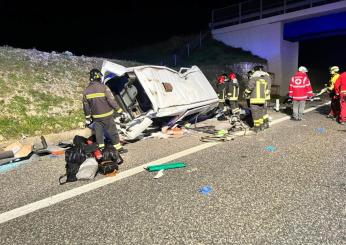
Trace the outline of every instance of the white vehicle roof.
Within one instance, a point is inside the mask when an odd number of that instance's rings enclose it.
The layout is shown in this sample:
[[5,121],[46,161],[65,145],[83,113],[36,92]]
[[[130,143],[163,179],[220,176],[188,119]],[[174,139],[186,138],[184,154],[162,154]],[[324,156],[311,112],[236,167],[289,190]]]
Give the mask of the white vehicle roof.
[[[157,117],[176,115],[183,113],[190,109],[200,107],[208,107],[208,105],[216,106],[218,102],[218,98],[217,95],[207,79],[197,66],[193,66],[190,68],[182,68],[180,72],[174,70],[163,66],[151,66],[151,65],[132,67],[128,68],[108,61],[104,61],[101,72],[105,77],[111,73],[116,75],[121,76],[129,72],[134,72],[145,91],[153,106],[153,110],[157,113]],[[164,83],[170,84],[172,88],[171,93],[165,90]]]

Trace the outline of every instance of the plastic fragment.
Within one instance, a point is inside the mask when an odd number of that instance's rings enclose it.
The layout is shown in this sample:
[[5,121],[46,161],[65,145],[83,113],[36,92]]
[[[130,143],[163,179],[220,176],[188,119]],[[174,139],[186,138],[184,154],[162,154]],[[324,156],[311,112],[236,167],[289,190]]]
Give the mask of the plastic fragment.
[[271,146],[267,146],[265,149],[266,151],[273,152],[274,152],[278,149],[274,146],[270,145]]
[[157,179],[163,176],[164,175],[163,171],[165,170],[162,170],[158,171],[158,172],[154,177],[154,179]]
[[212,189],[211,186],[204,186],[198,191],[200,192],[204,195],[208,195],[211,191],[212,193]]

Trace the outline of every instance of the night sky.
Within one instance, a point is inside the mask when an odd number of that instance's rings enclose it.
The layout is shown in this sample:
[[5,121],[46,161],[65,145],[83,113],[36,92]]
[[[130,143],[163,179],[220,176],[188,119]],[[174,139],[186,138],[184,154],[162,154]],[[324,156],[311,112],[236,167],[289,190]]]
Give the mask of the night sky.
[[227,6],[240,1],[223,1],[215,0],[207,2],[195,0],[189,1],[139,1],[133,0],[95,1],[91,3],[60,0],[62,1],[9,1],[5,0],[0,3],[1,10],[0,23],[2,33],[0,37],[0,45],[9,45],[14,47],[31,48],[47,51],[62,51],[69,50],[76,54],[94,55],[99,52],[120,50],[126,48],[131,48],[165,40],[173,36],[195,33],[208,28],[212,9]]
[[[0,18],[1,33],[0,38],[0,45],[7,45],[22,48],[35,48],[44,51],[56,51],[60,52],[68,50],[78,55],[95,55],[109,53],[119,50],[135,48],[166,40],[173,36],[186,35],[208,29],[208,24],[211,19],[211,10],[217,8],[228,6],[243,1],[239,0],[224,0],[202,1],[198,0],[186,1],[179,0],[173,1],[148,1],[130,0],[96,1],[92,3],[61,0],[57,1],[14,1],[3,0],[0,4],[1,11]],[[312,40],[300,43],[299,63],[319,70],[324,74],[330,65],[339,65],[345,67],[346,50],[344,46],[346,42],[346,36]],[[320,76],[314,73],[316,77]]]

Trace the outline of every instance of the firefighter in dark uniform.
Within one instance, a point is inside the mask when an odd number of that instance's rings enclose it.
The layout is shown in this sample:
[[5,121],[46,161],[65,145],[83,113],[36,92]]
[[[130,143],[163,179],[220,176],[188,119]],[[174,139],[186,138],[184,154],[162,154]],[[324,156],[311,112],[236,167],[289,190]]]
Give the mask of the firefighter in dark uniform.
[[271,93],[272,78],[269,73],[265,72],[263,66],[255,66],[253,70],[254,70],[253,76],[258,77],[263,77],[267,82],[267,86],[265,92],[265,101],[263,115],[263,129],[269,128],[269,115],[267,111],[267,103],[270,101],[271,97],[270,95]]
[[229,79],[226,73],[223,74],[217,77],[216,89],[217,95],[219,99],[219,108],[222,113],[224,113],[217,119],[220,120],[226,120],[225,114],[227,114],[228,113],[226,103],[226,97],[229,85]]
[[110,140],[112,144],[118,152],[123,153],[128,151],[122,147],[114,119],[114,116],[122,113],[123,112],[116,102],[112,93],[106,85],[101,83],[102,73],[97,69],[92,69],[90,72],[90,82],[84,92],[83,97],[83,107],[86,119],[86,125],[88,126],[92,123],[94,123],[96,139],[99,148],[103,150],[105,146],[104,139],[104,130],[109,134]]
[[230,73],[229,76],[229,80],[227,98],[228,99],[231,109],[232,115],[236,115],[240,113],[240,109],[238,104],[239,90],[239,84],[237,79],[235,73]]
[[244,97],[249,99],[250,105],[254,126],[254,132],[258,132],[266,127],[265,122],[269,128],[269,119],[268,115],[266,111],[266,102],[268,99],[268,94],[270,94],[269,86],[271,85],[271,81],[270,76],[259,67],[255,67],[253,71],[249,73],[250,77],[246,90],[244,92]]

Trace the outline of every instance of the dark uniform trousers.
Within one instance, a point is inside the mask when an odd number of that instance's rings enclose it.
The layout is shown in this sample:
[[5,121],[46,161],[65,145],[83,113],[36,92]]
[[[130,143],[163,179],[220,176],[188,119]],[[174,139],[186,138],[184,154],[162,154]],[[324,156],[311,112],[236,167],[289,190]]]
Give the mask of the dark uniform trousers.
[[108,135],[112,145],[117,146],[120,142],[119,136],[118,132],[113,116],[109,116],[111,117],[101,118],[103,119],[98,119],[94,122],[95,126],[95,130],[96,140],[98,145],[103,146],[104,144],[104,134]]

